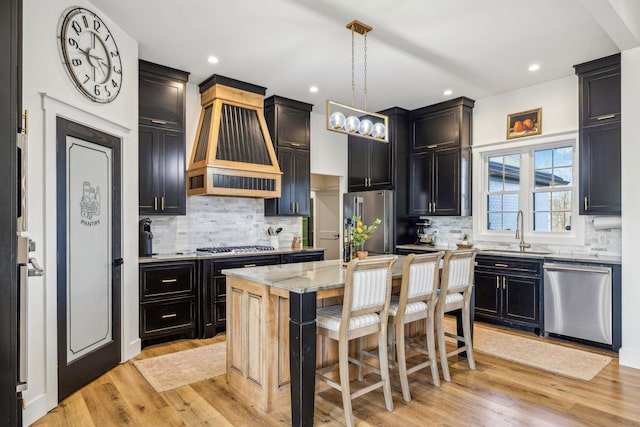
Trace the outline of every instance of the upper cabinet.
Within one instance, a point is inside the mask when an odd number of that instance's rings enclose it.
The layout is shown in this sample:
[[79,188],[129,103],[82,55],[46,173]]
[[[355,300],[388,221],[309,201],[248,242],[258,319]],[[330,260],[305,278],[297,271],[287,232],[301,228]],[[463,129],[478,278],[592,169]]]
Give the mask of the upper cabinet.
[[408,111],[401,108],[396,107],[379,112],[389,117],[389,143],[354,136],[348,136],[348,191],[361,191],[398,188],[398,184],[406,184],[406,171],[403,167],[397,168],[397,164],[403,165],[406,157],[408,138]]
[[580,152],[579,172],[580,214],[599,215],[620,215],[621,211],[621,77],[620,54],[610,56],[574,66],[579,79],[579,114]]
[[185,156],[185,86],[188,79],[188,73],[140,60],[139,69],[139,215],[186,215]]
[[475,101],[463,97],[419,109],[411,112],[411,143],[408,158],[409,186],[408,214],[414,216],[426,215],[467,216],[471,214],[471,167],[470,156],[472,121],[472,111]]
[[278,159],[279,166],[282,172],[281,194],[280,198],[265,199],[265,215],[276,216],[310,216],[310,113],[313,105],[277,96],[271,96],[265,100],[265,105],[264,109],[265,117]]

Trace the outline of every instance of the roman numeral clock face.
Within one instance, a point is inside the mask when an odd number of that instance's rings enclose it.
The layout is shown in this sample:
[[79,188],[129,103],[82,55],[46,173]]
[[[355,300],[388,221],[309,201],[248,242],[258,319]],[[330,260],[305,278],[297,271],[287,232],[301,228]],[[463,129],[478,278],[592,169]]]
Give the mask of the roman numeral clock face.
[[122,67],[120,55],[112,35],[105,23],[95,13],[83,8],[73,8],[65,14],[61,21],[59,33],[59,39],[60,52],[63,62],[68,73],[77,88],[92,101],[100,103],[108,103],[115,99],[119,92],[122,84]]

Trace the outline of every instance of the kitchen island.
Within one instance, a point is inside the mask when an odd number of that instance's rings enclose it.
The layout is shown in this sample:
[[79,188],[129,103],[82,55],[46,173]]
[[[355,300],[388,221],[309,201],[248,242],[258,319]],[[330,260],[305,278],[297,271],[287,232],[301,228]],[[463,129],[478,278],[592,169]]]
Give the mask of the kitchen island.
[[[222,273],[227,275],[227,380],[232,391],[253,401],[266,412],[291,405],[292,426],[313,425],[316,364],[331,363],[335,350],[316,336],[316,307],[342,295],[345,282],[346,269],[338,259],[325,261],[224,270]],[[402,276],[402,267],[405,257],[401,255],[393,268],[394,284],[399,284]]]

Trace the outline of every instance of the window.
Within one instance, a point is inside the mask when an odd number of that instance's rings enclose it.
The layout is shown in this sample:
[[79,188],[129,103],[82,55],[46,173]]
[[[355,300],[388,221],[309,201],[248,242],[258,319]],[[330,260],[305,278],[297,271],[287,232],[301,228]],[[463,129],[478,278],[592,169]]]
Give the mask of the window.
[[507,149],[481,148],[475,155],[475,161],[480,162],[477,166],[482,172],[482,180],[475,190],[481,192],[481,197],[476,197],[474,211],[482,214],[474,216],[474,233],[479,240],[510,241],[514,239],[519,209],[523,211],[523,228],[527,242],[542,243],[566,243],[577,244],[583,237],[584,221],[578,216],[577,207],[576,166],[577,156],[575,139],[566,139],[514,148],[507,144],[501,145]]

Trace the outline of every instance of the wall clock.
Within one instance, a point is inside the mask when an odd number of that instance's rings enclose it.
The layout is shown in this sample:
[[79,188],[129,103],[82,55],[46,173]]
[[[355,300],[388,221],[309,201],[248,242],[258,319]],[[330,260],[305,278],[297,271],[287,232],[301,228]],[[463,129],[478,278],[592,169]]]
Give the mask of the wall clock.
[[84,8],[76,7],[66,12],[61,19],[59,31],[59,40],[60,54],[66,70],[76,87],[87,97],[94,102],[105,103],[113,101],[119,93],[122,83],[122,67],[121,58],[113,35],[101,18],[93,12]]

